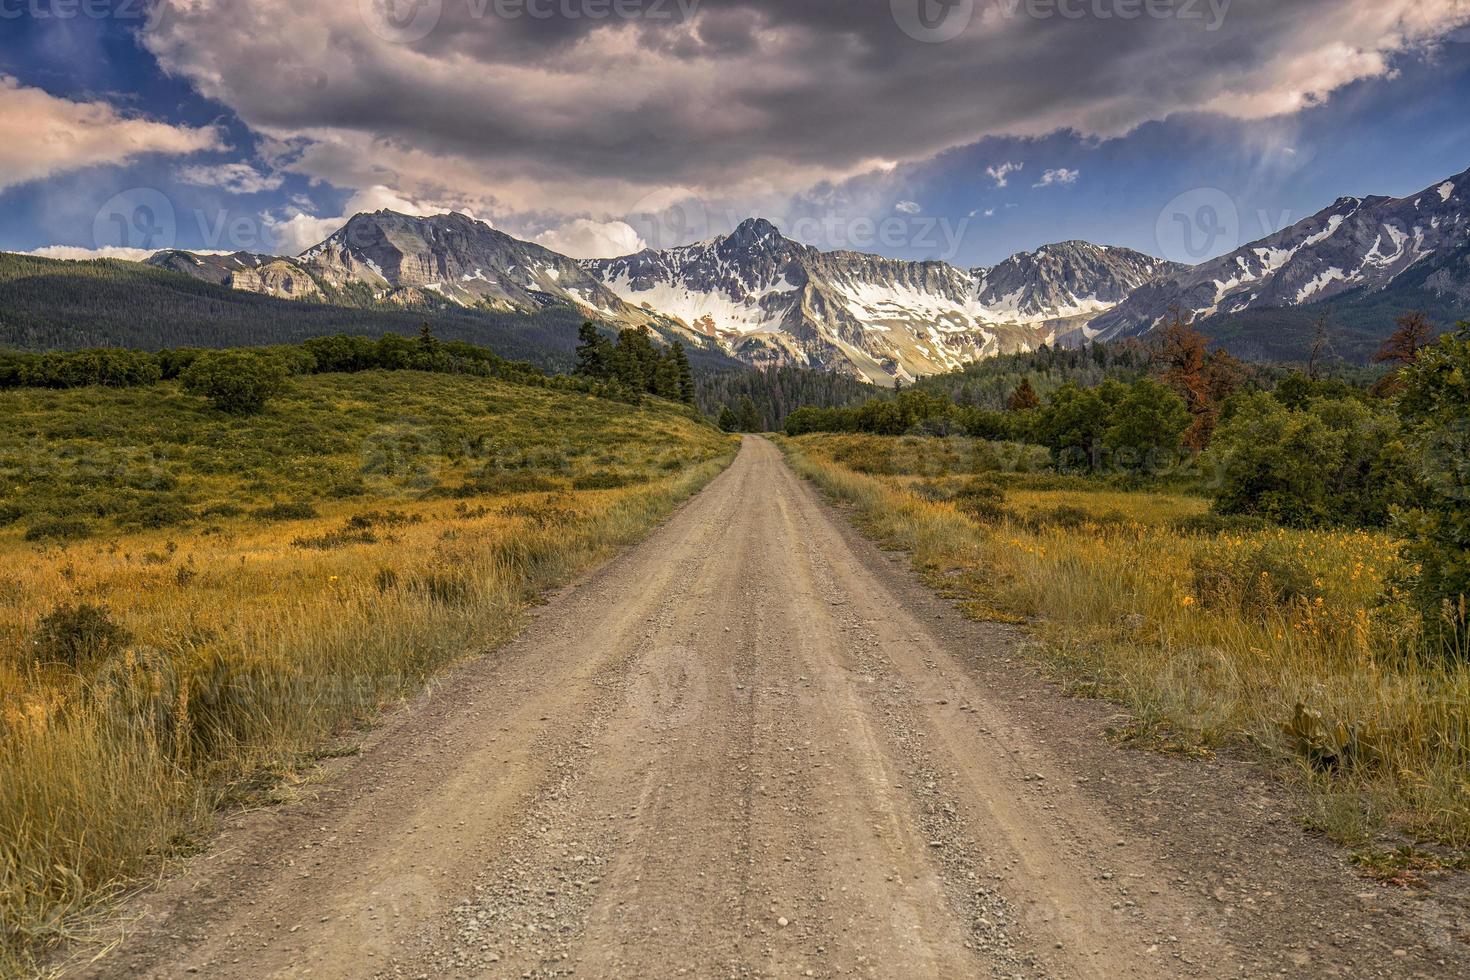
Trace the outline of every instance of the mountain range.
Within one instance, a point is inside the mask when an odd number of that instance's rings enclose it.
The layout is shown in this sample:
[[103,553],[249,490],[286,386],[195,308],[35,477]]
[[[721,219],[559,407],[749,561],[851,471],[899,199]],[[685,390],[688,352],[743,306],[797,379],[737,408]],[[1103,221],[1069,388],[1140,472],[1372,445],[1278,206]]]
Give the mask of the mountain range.
[[327,308],[442,315],[465,327],[479,317],[498,328],[516,315],[595,319],[614,327],[647,326],[665,339],[682,338],[707,356],[759,366],[786,364],[836,371],[881,384],[942,373],[998,353],[1144,336],[1179,309],[1228,349],[1247,357],[1297,359],[1311,342],[1315,320],[1325,315],[1339,332],[1343,356],[1365,361],[1402,311],[1424,308],[1444,327],[1470,314],[1470,175],[1467,171],[1405,198],[1345,198],[1282,231],[1196,266],[1179,265],[1124,248],[1068,241],[1017,254],[990,268],[960,268],[941,261],[905,261],[851,251],[824,251],[787,238],[769,221],[752,217],[727,235],[694,244],[613,258],[578,261],[459,213],[419,217],[385,211],[357,215],[326,240],[296,257],[163,251],[147,260],[153,272],[182,276],[210,287]]
[[1268,310],[1314,310],[1336,320],[1388,293],[1401,294],[1401,308],[1444,308],[1450,316],[1470,310],[1470,174],[1469,170],[1408,197],[1341,197],[1327,208],[1271,236],[1195,266],[1177,269],[1139,288],[1124,301],[1088,324],[1101,340],[1146,334],[1177,308],[1203,322],[1225,324]]

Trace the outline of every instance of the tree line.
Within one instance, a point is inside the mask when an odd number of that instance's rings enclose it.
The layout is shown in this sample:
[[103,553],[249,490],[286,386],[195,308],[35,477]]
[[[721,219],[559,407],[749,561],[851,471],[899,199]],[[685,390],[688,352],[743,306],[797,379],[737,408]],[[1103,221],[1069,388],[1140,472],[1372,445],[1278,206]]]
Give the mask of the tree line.
[[441,341],[426,322],[415,338],[392,333],[372,338],[344,334],[310,339],[295,345],[218,349],[184,348],[151,351],[103,349],[42,353],[0,351],[0,389],[25,387],[59,389],[96,386],[135,387],[176,380],[188,391],[205,397],[220,410],[235,413],[258,412],[294,375],[412,370],[486,377],[527,385],[581,391],[637,404],[643,394],[597,378],[551,376],[533,364],[509,360],[482,346],[463,341]]
[[694,406],[696,399],[696,390],[692,368],[684,345],[675,339],[663,350],[654,342],[652,332],[645,326],[619,331],[616,341],[611,340],[593,323],[589,321],[581,325],[576,353],[575,376],[619,387],[634,395],[648,394]]
[[840,407],[860,404],[879,396],[880,391],[871,384],[838,373],[784,365],[759,369],[707,373],[697,379],[697,401],[702,414],[718,420],[729,431],[769,432],[783,429],[790,414],[802,407]]

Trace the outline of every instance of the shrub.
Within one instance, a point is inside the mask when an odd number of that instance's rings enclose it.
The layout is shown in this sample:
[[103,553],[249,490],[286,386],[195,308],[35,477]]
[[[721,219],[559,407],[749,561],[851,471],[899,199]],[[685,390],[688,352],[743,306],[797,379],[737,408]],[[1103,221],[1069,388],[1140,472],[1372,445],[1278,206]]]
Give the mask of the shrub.
[[476,475],[460,486],[446,491],[437,491],[436,495],[446,495],[461,499],[479,496],[506,496],[519,494],[556,491],[563,488],[564,484],[541,475],[527,472],[495,470],[491,469]]
[[1264,542],[1244,553],[1231,550],[1204,550],[1193,557],[1194,591],[1203,605],[1214,608],[1237,608],[1243,611],[1261,613],[1317,599],[1322,593],[1311,570],[1287,545],[1274,542]]
[[1109,425],[1103,435],[1103,444],[1113,468],[1128,472],[1155,473],[1173,466],[1178,461],[1185,434],[1194,420],[1184,400],[1163,384],[1150,378],[1143,378],[1133,384],[1113,409]]
[[573,482],[573,489],[587,491],[620,489],[643,482],[635,478],[624,474],[607,471],[600,471],[578,477]]
[[292,521],[313,519],[319,516],[315,507],[308,502],[298,501],[296,502],[278,502],[256,510],[251,515],[260,520],[271,521]]
[[1467,632],[1466,602],[1470,592],[1470,324],[1462,323],[1458,332],[1422,352],[1417,362],[1405,368],[1401,375],[1404,388],[1399,405],[1420,490],[1418,509],[1401,513],[1396,526],[1406,540],[1406,565],[1411,569],[1400,582],[1423,617],[1426,638],[1433,647],[1470,658],[1470,637]]
[[1292,527],[1315,527],[1335,525],[1382,526],[1388,522],[1393,508],[1409,499],[1407,458],[1395,419],[1354,400],[1315,400],[1299,411],[1289,409],[1267,394],[1240,395],[1231,405],[1205,461],[1205,470],[1217,480],[1214,507],[1219,514],[1259,516]]
[[65,541],[92,536],[95,529],[92,523],[80,517],[69,515],[42,515],[30,524],[24,535],[24,540],[28,542]]
[[286,365],[280,358],[267,354],[242,350],[211,351],[201,355],[180,375],[185,391],[207,398],[216,409],[233,414],[250,414],[260,411],[270,399],[282,391],[289,373]]
[[996,524],[1010,517],[1010,513],[1006,506],[1005,493],[1000,487],[980,479],[972,479],[960,487],[955,494],[955,505],[965,516],[981,524]]
[[87,604],[61,604],[43,617],[37,626],[32,643],[33,660],[38,664],[61,664],[76,670],[102,658],[128,642],[128,632],[113,621],[105,607]]

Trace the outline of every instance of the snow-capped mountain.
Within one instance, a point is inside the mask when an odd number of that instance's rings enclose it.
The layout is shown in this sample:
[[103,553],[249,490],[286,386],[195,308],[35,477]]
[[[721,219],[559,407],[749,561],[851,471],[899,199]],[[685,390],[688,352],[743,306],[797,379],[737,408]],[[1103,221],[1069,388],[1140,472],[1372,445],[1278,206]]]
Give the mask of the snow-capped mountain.
[[[1088,328],[1103,340],[1146,333],[1166,318],[1174,307],[1201,320],[1270,308],[1294,308],[1342,298],[1360,300],[1393,287],[1411,270],[1421,269],[1426,262],[1445,260],[1470,242],[1470,174],[1470,170],[1405,198],[1341,198],[1326,209],[1274,235],[1194,267],[1182,269],[1140,288],[1122,304],[1090,321]],[[1427,279],[1422,288],[1445,295],[1467,290],[1452,261]]]
[[648,316],[627,306],[582,269],[576,261],[534,243],[522,241],[459,213],[414,217],[390,211],[357,215],[331,237],[293,259],[244,253],[216,256],[171,250],[154,255],[148,263],[239,289],[287,298],[327,299],[346,294],[364,294],[375,303],[403,305],[446,303],[487,310],[529,312],[555,305],[570,305],[586,310],[589,316],[621,323],[647,322]]
[[506,311],[531,310],[559,303],[571,303],[599,316],[624,318],[630,313],[619,300],[583,271],[575,261],[541,246],[517,239],[460,213],[415,218],[388,210],[354,216],[341,230],[300,256],[298,262],[326,284],[341,289],[361,284],[372,288],[377,298],[412,302],[429,294],[449,302]]
[[1082,324],[1155,276],[1175,272],[1179,267],[1130,250],[1070,242],[1016,255],[992,269],[962,270],[939,261],[909,262],[849,251],[826,252],[785,238],[769,221],[751,218],[727,236],[692,245],[582,263],[583,267],[629,304],[677,318],[691,330],[717,339],[741,360],[756,364],[785,362],[847,372],[880,383],[949,371],[987,356],[1080,337]]

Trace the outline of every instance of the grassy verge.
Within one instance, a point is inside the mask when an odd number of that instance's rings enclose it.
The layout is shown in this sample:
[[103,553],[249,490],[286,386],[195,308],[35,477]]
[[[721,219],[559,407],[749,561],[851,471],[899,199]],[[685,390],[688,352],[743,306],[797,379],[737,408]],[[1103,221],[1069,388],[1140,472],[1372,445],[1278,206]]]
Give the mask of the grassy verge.
[[[860,527],[886,544],[910,551],[917,567],[977,617],[1027,622],[1049,667],[1078,694],[1111,698],[1127,706],[1138,721],[1122,736],[1193,753],[1228,744],[1251,744],[1308,791],[1309,822],[1346,844],[1364,849],[1364,864],[1403,865],[1381,850],[1389,836],[1449,850],[1451,865],[1470,847],[1470,669],[1416,656],[1414,621],[1385,585],[1399,558],[1395,542],[1381,534],[1211,528],[1200,520],[1206,502],[1183,495],[1122,492],[1043,474],[977,475],[988,453],[959,453],[957,466],[935,467],[935,453],[881,437],[811,436],[781,441],[795,468],[832,495],[854,506]],[[867,460],[858,473],[851,460]]]
[[66,935],[77,914],[114,895],[196,841],[221,803],[254,796],[294,770],[330,737],[361,723],[450,664],[487,651],[510,636],[539,593],[587,569],[638,538],[733,459],[735,443],[671,406],[642,408],[472,378],[403,374],[305,378],[261,416],[236,420],[210,412],[167,385],[142,390],[4,393],[0,413],[0,499],[9,502],[12,519],[0,542],[0,973],[18,972]]

